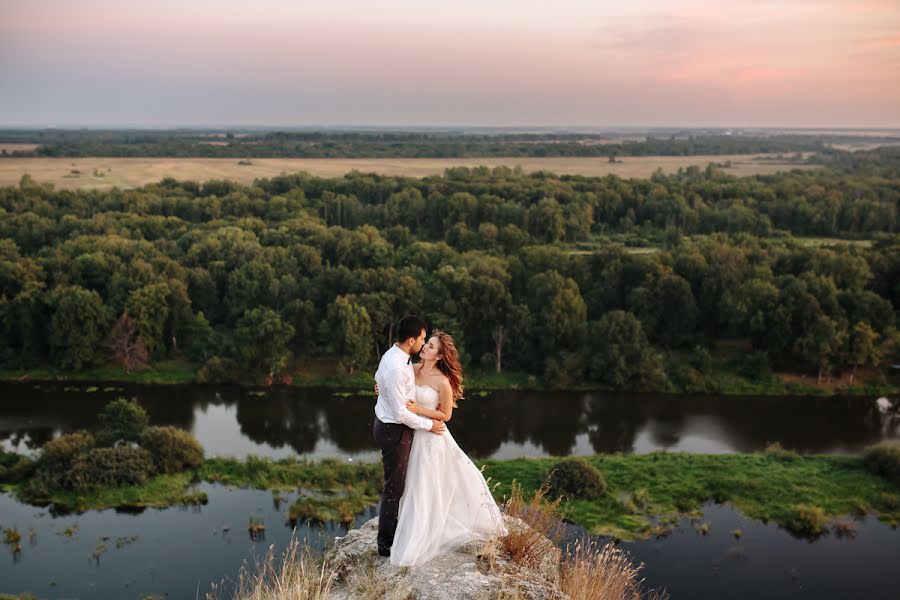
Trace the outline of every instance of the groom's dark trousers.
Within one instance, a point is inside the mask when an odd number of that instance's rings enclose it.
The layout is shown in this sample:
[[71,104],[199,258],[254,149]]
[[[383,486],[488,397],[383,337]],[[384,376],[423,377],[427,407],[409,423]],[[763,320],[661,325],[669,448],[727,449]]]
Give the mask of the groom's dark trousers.
[[406,425],[400,424],[384,423],[375,417],[373,431],[375,440],[381,450],[384,473],[384,486],[380,505],[377,544],[380,551],[386,551],[392,546],[397,525],[400,499],[404,491],[408,464],[413,434],[413,430]]

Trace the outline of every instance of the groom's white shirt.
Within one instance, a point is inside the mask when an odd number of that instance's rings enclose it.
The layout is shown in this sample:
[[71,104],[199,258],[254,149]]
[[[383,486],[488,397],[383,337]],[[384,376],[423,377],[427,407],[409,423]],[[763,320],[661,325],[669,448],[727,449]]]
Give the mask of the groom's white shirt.
[[406,408],[406,401],[415,399],[415,376],[413,368],[409,363],[410,355],[394,344],[382,357],[374,378],[378,386],[379,393],[375,408],[376,417],[384,423],[402,423],[414,429],[421,429],[430,430],[433,425],[432,420],[415,414]]

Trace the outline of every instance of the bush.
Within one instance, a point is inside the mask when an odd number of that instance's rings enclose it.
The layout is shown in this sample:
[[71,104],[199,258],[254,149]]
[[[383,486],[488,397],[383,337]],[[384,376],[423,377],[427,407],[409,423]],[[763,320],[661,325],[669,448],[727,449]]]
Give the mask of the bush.
[[823,509],[817,506],[804,504],[798,504],[793,507],[786,523],[786,528],[791,532],[797,535],[809,537],[814,537],[819,535],[823,532],[826,519],[825,514]]
[[218,356],[213,356],[207,360],[205,364],[198,370],[196,377],[197,383],[222,383],[234,381],[237,370],[236,363],[232,360],[228,359],[224,359]]
[[747,378],[754,379],[759,379],[771,374],[771,369],[769,355],[763,351],[755,351],[750,353],[740,362],[738,370],[741,375]]
[[795,460],[800,457],[796,451],[783,448],[781,444],[777,441],[768,444],[764,450],[764,454],[787,462]]
[[53,476],[51,479],[59,479],[64,477],[76,459],[94,447],[95,439],[88,431],[80,430],[75,432],[62,435],[45,443],[38,459],[37,466],[39,470]]
[[668,371],[671,380],[686,393],[701,393],[710,391],[707,379],[700,371],[687,364],[677,363],[671,365]]
[[140,484],[155,473],[153,458],[148,450],[131,446],[118,446],[111,448],[95,448],[80,457],[73,463],[69,478],[72,489],[78,492],[83,492],[102,487],[115,487]]
[[138,405],[136,399],[129,400],[120,397],[109,403],[99,415],[99,420],[101,424],[101,429],[97,435],[97,443],[101,446],[112,446],[121,441],[137,442],[142,432],[147,426],[149,420],[146,411]]
[[885,511],[894,511],[900,509],[900,497],[896,494],[881,492],[876,499],[877,506]]
[[592,499],[599,499],[606,493],[607,485],[602,473],[585,459],[581,457],[573,457],[563,460],[555,465],[548,479],[549,490],[554,494],[571,498]]
[[707,374],[711,371],[712,365],[712,358],[707,348],[697,345],[692,348],[689,362],[693,368],[703,374]]
[[139,442],[141,447],[148,451],[152,457],[156,471],[163,473],[173,473],[198,467],[202,464],[204,456],[202,447],[193,434],[173,426],[154,426],[148,428],[141,434]]
[[866,448],[863,454],[863,462],[870,471],[892,482],[896,485],[900,486],[900,443],[893,441],[885,441]]
[[6,452],[0,447],[0,482],[5,483],[17,483],[26,479],[32,475],[35,469],[35,463],[31,458],[11,452]]

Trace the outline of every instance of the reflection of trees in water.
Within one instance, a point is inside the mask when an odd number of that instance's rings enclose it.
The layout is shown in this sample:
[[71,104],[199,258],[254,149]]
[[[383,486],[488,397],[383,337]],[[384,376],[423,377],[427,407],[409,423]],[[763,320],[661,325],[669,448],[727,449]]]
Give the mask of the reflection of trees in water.
[[373,395],[343,397],[320,393],[322,397],[321,409],[325,416],[324,420],[328,428],[327,435],[343,452],[355,453],[377,449],[373,434],[373,428],[375,416],[374,411],[376,399]]
[[593,450],[597,453],[627,452],[631,450],[638,430],[647,419],[637,401],[620,394],[587,394],[585,405],[585,421],[589,437]]
[[256,443],[265,443],[276,448],[288,446],[301,454],[309,453],[314,449],[320,434],[318,419],[320,412],[315,402],[306,396],[305,391],[285,390],[273,390],[265,396],[252,396],[247,394],[247,389],[237,400],[236,416],[241,432]]
[[193,429],[195,421],[195,411],[198,404],[205,404],[211,395],[209,387],[197,385],[175,385],[171,386],[150,386],[134,388],[131,393],[127,392],[120,394],[129,398],[133,396],[137,397],[139,404],[147,411],[151,425],[172,425],[189,431]]
[[[472,456],[490,457],[505,443],[532,444],[551,456],[572,453],[578,435],[586,432],[595,453],[631,452],[641,431],[645,431],[651,448],[675,448],[687,436],[715,438],[724,449],[743,452],[759,450],[772,440],[802,452],[854,451],[883,438],[897,436],[898,416],[879,413],[874,398],[687,396],[603,392],[581,393],[502,391],[481,396],[472,394],[461,402],[449,426],[461,448]],[[240,432],[253,442],[278,448],[288,447],[303,455],[312,452],[320,440],[331,439],[342,454],[378,450],[372,437],[375,399],[369,395],[343,397],[329,391],[279,387],[266,389],[263,396],[254,395],[252,389],[235,386],[124,386],[124,391],[87,393],[87,384],[21,384],[4,383],[0,385],[0,439],[36,450],[56,433],[97,428],[97,415],[108,402],[118,396],[136,397],[149,414],[151,423],[174,425],[191,431],[196,416],[211,406],[234,406]],[[65,385],[76,385],[80,391],[64,391]]]
[[[24,445],[31,450],[37,450],[57,433],[68,433],[81,429],[95,432],[99,425],[97,416],[109,402],[121,396],[127,398],[137,397],[139,403],[147,412],[152,425],[173,425],[191,430],[194,420],[194,404],[199,386],[153,386],[92,384],[87,382],[69,383],[41,382],[40,384],[30,383],[0,383],[0,395],[3,399],[0,412],[4,421],[8,420],[13,427],[7,426],[0,433],[0,438],[16,444],[28,437]],[[86,391],[91,385],[99,389],[93,392]],[[101,391],[107,387],[116,387],[114,391]]]
[[537,445],[549,455],[565,455],[572,451],[577,434],[584,430],[582,422],[583,406],[581,395],[568,393],[547,392],[500,391],[482,397],[474,395],[460,402],[460,407],[455,410],[450,426],[454,436],[461,448],[472,456],[487,457],[495,453],[505,441],[520,444],[529,443]]

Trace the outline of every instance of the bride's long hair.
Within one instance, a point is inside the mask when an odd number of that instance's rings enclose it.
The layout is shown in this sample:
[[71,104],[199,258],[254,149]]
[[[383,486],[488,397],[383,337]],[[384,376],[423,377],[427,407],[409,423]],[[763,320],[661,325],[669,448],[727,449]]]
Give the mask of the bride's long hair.
[[449,380],[453,394],[452,399],[456,407],[456,401],[462,399],[464,391],[462,370],[459,361],[459,355],[452,336],[440,330],[435,329],[432,333],[432,336],[437,337],[440,344],[440,353],[441,357],[436,364],[439,369]]

